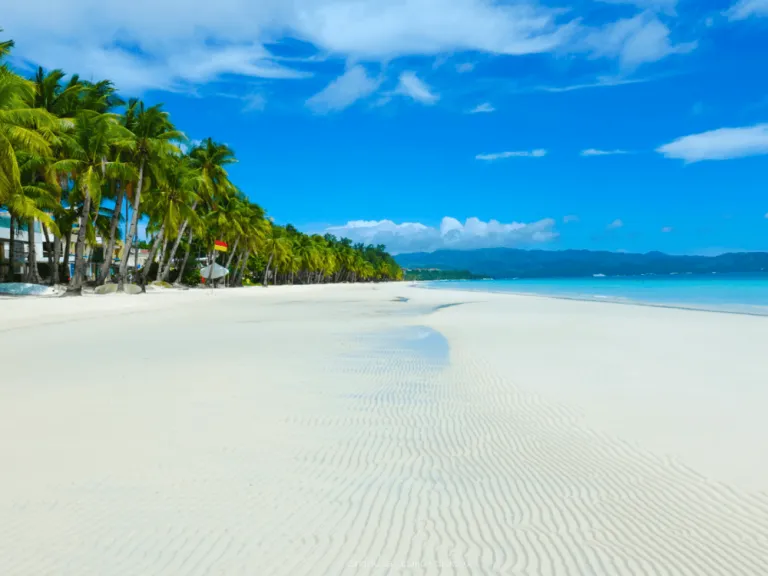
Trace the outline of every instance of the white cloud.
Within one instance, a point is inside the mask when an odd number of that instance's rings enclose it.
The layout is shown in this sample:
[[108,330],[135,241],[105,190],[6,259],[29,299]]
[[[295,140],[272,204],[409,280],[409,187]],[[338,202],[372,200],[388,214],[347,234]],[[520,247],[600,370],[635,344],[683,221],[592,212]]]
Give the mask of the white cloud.
[[247,96],[243,98],[245,104],[243,108],[243,112],[256,111],[262,111],[265,109],[267,100],[262,94],[256,93]]
[[365,98],[374,92],[380,84],[380,80],[371,78],[367,74],[365,68],[359,64],[350,68],[343,74],[330,83],[320,92],[311,97],[306,104],[316,112],[323,113],[345,109],[361,98]]
[[59,67],[94,79],[111,78],[124,90],[179,89],[234,74],[270,78],[304,77],[304,72],[285,66],[264,47],[287,37],[309,43],[320,52],[342,58],[382,61],[408,55],[431,55],[467,51],[514,55],[554,51],[568,42],[579,27],[559,11],[528,0],[513,5],[487,0],[299,0],[221,1],[195,0],[133,0],[128,11],[121,3],[99,0],[3,2],[2,17],[6,35],[17,40],[16,57],[50,68]]
[[580,155],[584,157],[598,156],[621,155],[627,154],[630,152],[620,149],[610,150],[590,149],[586,149],[581,151]]
[[660,60],[670,55],[690,52],[696,48],[696,42],[673,45],[670,40],[670,29],[650,12],[644,12],[632,18],[619,20],[603,26],[600,30],[593,32],[587,36],[586,43],[595,57],[618,57],[621,67],[631,69],[643,64]]
[[663,12],[671,15],[675,15],[675,9],[677,4],[677,0],[599,0],[605,3],[616,4],[625,4],[632,5],[644,10],[651,10]]
[[626,85],[649,82],[650,78],[643,78],[629,79],[617,77],[598,77],[595,82],[591,82],[575,84],[560,87],[544,86],[537,88],[538,91],[550,92],[554,93],[567,92],[586,89]]
[[668,158],[681,159],[687,162],[695,162],[707,160],[724,160],[752,156],[768,154],[768,124],[759,124],[751,127],[733,128],[723,128],[698,134],[686,136],[659,147],[656,151]]
[[510,151],[488,154],[479,154],[475,157],[477,160],[490,161],[515,157],[531,157],[538,158],[546,156],[547,151],[543,149],[537,149],[530,151]]
[[624,225],[623,221],[620,219],[616,219],[607,226],[608,229],[617,229],[623,227]]
[[743,20],[753,16],[758,17],[764,17],[768,16],[768,0],[739,0],[724,13],[729,18],[727,19],[734,21]]
[[670,233],[673,231],[673,227],[667,226],[665,228],[664,226],[661,230],[662,233]]
[[485,222],[475,218],[468,218],[463,224],[453,217],[444,217],[439,228],[432,227],[419,223],[407,223],[397,224],[391,220],[371,221],[352,221],[342,226],[329,227],[326,232],[358,242],[386,245],[388,250],[395,254],[424,251],[429,252],[441,249],[471,249],[493,247],[510,247],[548,242],[557,237],[554,220],[546,219],[531,223],[512,223],[506,224],[493,220]]
[[469,111],[470,114],[483,113],[490,113],[496,111],[492,104],[486,102],[481,104],[477,106],[473,109]]
[[430,87],[416,76],[415,72],[407,71],[400,74],[398,87],[396,88],[395,93],[409,97],[414,100],[429,105],[433,104],[439,99],[439,95],[433,93]]
[[470,62],[467,62],[459,64],[456,67],[456,71],[459,73],[467,73],[473,71],[475,67],[475,64]]
[[563,219],[563,223],[566,224],[570,223],[577,222],[579,221],[579,217],[575,215],[566,215]]

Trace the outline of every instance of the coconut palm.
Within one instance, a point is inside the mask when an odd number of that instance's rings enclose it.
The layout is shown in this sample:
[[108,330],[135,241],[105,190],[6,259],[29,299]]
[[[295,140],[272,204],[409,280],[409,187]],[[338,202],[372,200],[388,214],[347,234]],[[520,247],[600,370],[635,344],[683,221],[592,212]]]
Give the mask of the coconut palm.
[[[147,228],[153,235],[150,258],[141,275],[146,281],[153,259],[158,258],[158,278],[166,279],[175,265],[179,270],[175,281],[180,283],[191,252],[200,250],[208,255],[208,263],[214,263],[214,240],[225,240],[231,248],[226,257],[230,286],[240,285],[245,277],[262,278],[264,283],[375,281],[402,278],[402,271],[383,246],[356,244],[345,238],[303,234],[291,225],[279,226],[266,219],[264,211],[231,183],[227,169],[236,161],[232,149],[208,137],[183,156],[176,144],[186,141],[161,106],[147,106],[139,100],[130,100],[120,116],[114,114],[115,108],[124,104],[111,81],[87,82],[58,70],[37,70],[32,81],[23,79],[2,62],[14,45],[11,41],[0,42],[0,204],[11,212],[11,244],[19,227],[29,227],[30,245],[26,281],[39,282],[35,250],[36,221],[42,222],[46,243],[51,246],[50,233],[54,235],[54,250],[48,252],[52,283],[58,281],[60,238],[64,238],[63,262],[68,265],[71,241],[75,243],[75,272],[69,286],[79,290],[85,279],[85,246],[95,246],[98,234],[106,241],[98,282],[106,281],[117,241],[123,208],[126,215],[125,243],[119,272],[121,287],[127,277],[128,258],[142,214],[148,218]],[[184,256],[178,260],[177,253],[183,246]]]
[[133,99],[128,105],[128,110],[126,114],[125,127],[133,133],[131,152],[133,162],[138,169],[137,181],[133,202],[131,224],[125,239],[125,244],[119,272],[119,280],[121,288],[127,279],[130,250],[136,233],[140,213],[139,209],[143,186],[145,186],[147,165],[151,163],[163,163],[169,155],[180,154],[180,150],[174,142],[184,139],[183,134],[176,129],[171,122],[168,113],[162,110],[162,105],[157,105],[147,108],[143,102]]
[[81,110],[76,114],[71,143],[71,158],[54,163],[54,169],[70,174],[83,203],[80,217],[75,250],[75,273],[70,282],[70,288],[77,291],[81,288],[85,278],[85,263],[84,254],[86,235],[91,217],[91,202],[100,203],[102,190],[107,178],[118,178],[126,180],[134,177],[135,170],[130,164],[118,161],[107,160],[110,150],[116,146],[130,150],[135,144],[131,133],[119,124],[119,116],[107,113],[103,114],[88,110]]
[[270,228],[270,223],[265,218],[264,210],[258,205],[254,203],[249,203],[248,206],[246,220],[243,227],[244,231],[240,260],[235,268],[236,271],[234,277],[230,281],[230,285],[237,286],[242,284],[243,276],[247,265],[251,256],[257,254],[264,249],[264,243],[269,232]]
[[201,179],[199,194],[203,203],[204,214],[203,219],[207,224],[205,228],[207,233],[203,236],[212,274],[215,260],[214,243],[224,231],[229,230],[230,225],[237,226],[237,222],[230,219],[228,202],[237,193],[229,178],[225,167],[236,162],[235,154],[228,146],[215,142],[212,138],[208,138],[192,149],[189,154],[192,166],[200,170]]
[[169,156],[156,172],[156,182],[153,193],[148,199],[148,212],[151,220],[159,228],[147,262],[142,273],[144,284],[149,274],[150,266],[159,247],[163,247],[160,252],[157,277],[162,280],[167,242],[172,238],[177,241],[176,247],[183,233],[182,223],[198,219],[194,207],[199,198],[196,192],[200,182],[200,172],[191,166],[190,158],[184,156]]
[[[29,102],[34,91],[34,85],[13,72],[3,63],[0,67],[0,205],[6,206],[11,216],[10,254],[13,255],[15,238],[14,222],[27,221],[37,218],[46,222],[48,216],[38,208],[33,197],[25,193],[21,178],[18,155],[25,154],[47,157],[51,152],[50,145],[55,127],[55,119],[44,110],[30,108]],[[12,42],[7,41],[0,44],[0,57],[5,57],[13,46]],[[13,276],[12,256],[8,272]]]
[[271,264],[275,261],[279,261],[284,255],[288,247],[289,239],[285,236],[285,231],[282,227],[271,224],[268,229],[264,241],[264,251],[268,258],[263,277],[263,284],[266,288],[268,284]]
[[191,221],[197,222],[198,216],[195,211],[200,200],[199,191],[202,185],[202,173],[199,167],[194,166],[190,156],[171,157],[169,169],[166,175],[166,180],[169,186],[175,189],[178,199],[186,203],[187,211],[178,210],[178,214],[182,216],[181,224],[175,227],[168,228],[168,237],[174,241],[166,262],[161,259],[158,271],[158,280],[166,281],[170,272],[172,264],[185,232]]

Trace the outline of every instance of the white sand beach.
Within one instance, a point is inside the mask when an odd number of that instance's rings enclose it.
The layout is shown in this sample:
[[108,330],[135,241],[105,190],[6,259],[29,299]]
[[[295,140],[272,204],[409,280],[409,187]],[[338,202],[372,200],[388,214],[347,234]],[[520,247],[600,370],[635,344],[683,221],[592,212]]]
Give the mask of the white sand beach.
[[186,291],[144,295],[0,301],[0,576],[269,575],[465,574],[522,575],[768,575],[768,318],[615,304],[425,289],[401,283]]

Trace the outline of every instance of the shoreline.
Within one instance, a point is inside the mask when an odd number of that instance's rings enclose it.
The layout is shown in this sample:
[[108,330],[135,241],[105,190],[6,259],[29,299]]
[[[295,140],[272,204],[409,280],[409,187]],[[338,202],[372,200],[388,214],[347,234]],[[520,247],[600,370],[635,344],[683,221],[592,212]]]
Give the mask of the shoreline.
[[[714,315],[674,309],[586,305],[583,301],[452,290],[426,290],[404,283],[247,288],[131,297],[112,296],[0,302],[0,317],[24,328],[0,331],[0,347],[11,359],[0,382],[0,447],[9,473],[0,476],[0,572],[12,576],[37,573],[178,574],[216,572],[231,574],[379,574],[383,566],[409,566],[415,574],[438,574],[449,565],[457,574],[521,573],[574,576],[648,573],[749,574],[768,563],[768,550],[758,544],[768,539],[768,465],[761,453],[768,440],[763,407],[768,404],[768,364],[762,359],[768,324],[746,315]],[[59,306],[56,324],[39,324]]]
[[738,310],[738,309],[709,307],[705,305],[689,304],[659,303],[623,298],[575,296],[538,293],[530,292],[518,292],[498,290],[475,289],[456,287],[452,286],[447,288],[428,286],[426,285],[435,283],[435,281],[423,281],[418,287],[422,289],[439,290],[453,290],[472,293],[486,293],[502,295],[506,294],[521,297],[543,298],[559,300],[612,304],[679,310],[684,310],[763,317],[768,317],[768,306],[752,305],[741,305],[759,308],[763,311]]

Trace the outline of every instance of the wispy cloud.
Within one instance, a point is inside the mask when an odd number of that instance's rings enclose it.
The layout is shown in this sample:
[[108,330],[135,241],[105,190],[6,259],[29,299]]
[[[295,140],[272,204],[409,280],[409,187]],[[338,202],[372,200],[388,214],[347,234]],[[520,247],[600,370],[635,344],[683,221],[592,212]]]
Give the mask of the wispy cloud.
[[507,151],[498,153],[486,154],[478,154],[475,158],[482,161],[492,161],[502,159],[517,157],[529,157],[538,158],[546,156],[547,151],[543,149],[537,149],[530,151]]
[[456,71],[461,74],[471,72],[475,69],[475,64],[470,62],[466,62],[456,65]]
[[656,150],[667,158],[680,159],[690,163],[708,160],[723,160],[768,154],[768,124],[759,124],[751,127],[733,128],[723,128],[702,133],[683,137],[660,147]]
[[646,63],[658,61],[670,55],[690,52],[696,48],[696,42],[673,44],[670,39],[670,29],[651,12],[644,12],[632,18],[619,20],[605,25],[600,29],[589,34],[586,39],[586,43],[592,53],[596,57],[605,57],[618,58],[621,66],[626,69],[632,69]]
[[258,111],[262,111],[265,109],[267,101],[265,96],[259,93],[255,93],[247,96],[243,98],[245,103],[243,108],[243,112]]
[[306,105],[317,113],[325,113],[342,110],[352,105],[357,101],[370,95],[380,86],[380,80],[369,77],[363,65],[356,65],[347,69],[344,73],[329,84],[321,91],[307,100]]
[[567,215],[563,217],[563,223],[565,224],[577,222],[579,221],[579,217],[576,215]]
[[667,226],[665,228],[664,226],[661,230],[662,233],[670,233],[673,231],[673,227]]
[[401,74],[399,78],[399,83],[394,93],[409,97],[414,100],[427,105],[433,104],[439,100],[439,95],[435,94],[429,86],[417,77],[415,73],[411,71],[406,71]]
[[[77,0],[54,4],[48,0],[3,3],[2,18],[6,34],[18,41],[14,56],[34,65],[75,71],[90,79],[110,78],[128,92],[155,89],[178,89],[237,76],[278,79],[307,77],[301,61],[277,57],[264,47],[284,38],[303,40],[319,53],[356,61],[390,61],[401,56],[428,56],[465,51],[514,55],[550,52],[565,46],[573,37],[579,25],[559,10],[528,0],[512,5],[484,0],[412,0],[406,1],[370,0],[363,2],[331,0],[261,0],[257,2],[223,0],[213,3],[207,0],[135,0],[128,11],[120,3]],[[151,12],[151,24],[145,17]]]
[[624,225],[623,221],[620,219],[616,219],[607,226],[607,229],[611,230],[616,229],[622,228]]
[[556,86],[541,86],[536,88],[535,91],[540,91],[556,93],[587,89],[627,85],[643,83],[651,81],[651,78],[637,78],[633,79],[610,77],[600,77],[594,82],[580,83],[558,87]]
[[750,17],[764,17],[768,16],[768,0],[739,0],[726,11],[725,14],[728,19],[732,21],[744,20]]
[[618,149],[611,150],[591,149],[585,149],[580,152],[580,155],[584,157],[600,156],[621,155],[629,154],[629,152],[624,150]]
[[558,236],[553,218],[530,223],[504,223],[494,220],[486,222],[476,218],[469,218],[463,223],[453,217],[444,217],[439,228],[417,223],[404,223],[398,224],[390,220],[372,221],[353,221],[341,226],[329,227],[326,232],[361,242],[386,245],[388,250],[395,254],[422,251],[429,252],[440,249],[474,249],[478,248],[523,246],[549,242]]
[[470,114],[485,113],[490,113],[496,110],[491,104],[486,102],[479,105],[469,111]]
[[600,0],[601,2],[613,4],[623,4],[632,5],[644,10],[649,10],[663,12],[670,15],[674,15],[677,3],[677,0]]

